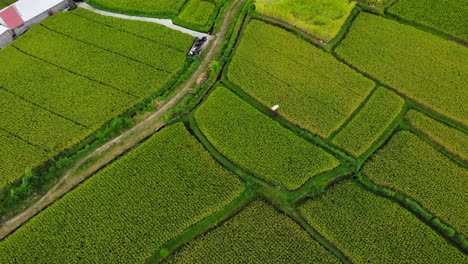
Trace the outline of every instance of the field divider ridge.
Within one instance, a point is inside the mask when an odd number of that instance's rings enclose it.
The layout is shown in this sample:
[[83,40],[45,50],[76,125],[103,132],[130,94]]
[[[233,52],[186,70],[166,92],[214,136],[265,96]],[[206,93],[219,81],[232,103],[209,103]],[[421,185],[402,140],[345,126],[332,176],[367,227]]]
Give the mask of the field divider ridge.
[[1,89],[24,101],[39,108],[52,114],[56,116],[71,122],[74,124],[86,129],[89,129],[90,127],[77,121],[73,120],[62,115],[51,110],[44,108],[44,107],[29,100],[4,87],[5,86],[0,86],[0,90]]
[[187,243],[200,236],[211,231],[230,219],[256,199],[257,196],[253,190],[249,189],[245,189],[238,197],[223,208],[210,216],[200,221],[194,225],[188,228],[178,237],[168,242],[163,246],[156,250],[154,254],[146,261],[147,264],[160,263],[165,259],[178,250],[184,247]]
[[465,235],[458,231],[447,223],[446,223],[430,211],[424,207],[416,200],[398,190],[377,184],[372,181],[361,172],[356,173],[356,180],[364,189],[398,204],[410,212],[423,222],[430,227],[447,241],[453,245],[463,253],[468,254],[468,239],[466,239]]
[[458,165],[464,168],[468,168],[468,162],[462,158],[458,155],[452,152],[442,145],[433,140],[428,134],[421,130],[416,128],[412,125],[405,121],[400,124],[401,129],[404,130],[408,131],[417,136],[426,143],[428,144],[435,149],[440,153]]
[[103,50],[110,53],[124,58],[135,62],[146,66],[161,72],[165,72],[166,73],[171,74],[173,73],[169,71],[164,69],[161,69],[155,66],[141,61],[123,54],[97,45],[90,42],[84,41],[75,37],[74,37],[51,28],[43,24],[40,24],[41,26],[50,31],[56,33],[74,40],[75,41]]
[[39,60],[43,62],[53,66],[57,68],[75,75],[89,80],[91,81],[110,88],[117,91],[127,95],[135,99],[138,99],[138,97],[128,92],[98,80],[88,77],[64,67],[61,66],[46,60],[38,57],[23,50],[19,48],[14,45],[11,46],[20,52],[35,59]]

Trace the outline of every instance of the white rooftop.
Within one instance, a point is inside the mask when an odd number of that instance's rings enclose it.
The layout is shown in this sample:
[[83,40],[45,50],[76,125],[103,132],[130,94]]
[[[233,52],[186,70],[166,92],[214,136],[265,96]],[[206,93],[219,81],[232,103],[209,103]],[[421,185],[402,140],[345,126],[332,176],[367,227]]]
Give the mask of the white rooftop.
[[13,4],[24,21],[28,21],[37,16],[47,11],[48,10],[64,1],[65,0],[20,0]]
[[9,30],[10,29],[2,25],[0,25],[0,35]]

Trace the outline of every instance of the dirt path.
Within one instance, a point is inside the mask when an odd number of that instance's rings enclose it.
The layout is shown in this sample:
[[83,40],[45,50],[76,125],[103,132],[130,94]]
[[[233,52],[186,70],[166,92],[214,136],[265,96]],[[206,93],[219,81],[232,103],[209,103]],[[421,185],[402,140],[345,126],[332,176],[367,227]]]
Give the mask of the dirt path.
[[232,20],[241,7],[244,0],[238,0],[233,2],[225,17],[221,28],[211,44],[205,51],[206,55],[192,76],[183,84],[181,89],[168,101],[159,109],[155,112],[129,130],[110,141],[82,159],[65,174],[54,187],[49,190],[43,197],[24,211],[3,224],[0,229],[0,241],[4,238],[55,201],[77,186],[77,185],[91,176],[101,168],[164,126],[164,123],[160,121],[161,117],[166,114],[169,109],[174,106],[189,92],[192,85],[204,71],[217,52],[222,48],[222,41]]
[[171,19],[162,19],[145,17],[133,16],[115,13],[110,12],[97,9],[84,2],[82,2],[77,5],[80,7],[94,12],[106,16],[116,17],[118,18],[132,20],[136,20],[149,22],[156,23],[187,34],[191,35],[195,37],[205,37],[210,38],[210,35],[204,33],[191,30],[174,24]]

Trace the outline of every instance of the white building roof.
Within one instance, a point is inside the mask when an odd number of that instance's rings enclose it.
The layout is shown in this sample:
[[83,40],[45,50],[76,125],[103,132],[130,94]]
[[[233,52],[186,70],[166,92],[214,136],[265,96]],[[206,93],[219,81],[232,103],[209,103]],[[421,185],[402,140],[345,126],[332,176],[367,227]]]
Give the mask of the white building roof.
[[35,17],[45,12],[55,6],[65,1],[63,0],[20,0],[13,4],[22,18],[25,22],[30,20]]
[[0,35],[1,35],[7,31],[10,29],[2,25],[0,25]]

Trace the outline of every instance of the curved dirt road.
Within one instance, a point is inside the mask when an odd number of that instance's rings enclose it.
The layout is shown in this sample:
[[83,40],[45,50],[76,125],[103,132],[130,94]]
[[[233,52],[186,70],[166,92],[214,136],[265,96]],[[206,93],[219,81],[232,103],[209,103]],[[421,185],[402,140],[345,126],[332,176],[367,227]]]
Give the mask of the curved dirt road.
[[[80,160],[68,171],[64,175],[55,186],[48,191],[43,197],[24,211],[1,225],[0,230],[0,240],[3,239],[30,219],[88,178],[101,168],[146,138],[150,136],[164,126],[164,122],[159,119],[166,114],[169,109],[177,104],[190,90],[192,85],[204,71],[217,52],[221,51],[223,39],[226,35],[229,26],[235,16],[242,6],[244,0],[234,0],[231,5],[223,21],[221,28],[214,38],[212,42],[205,51],[206,55],[202,59],[201,63],[189,79],[183,84],[181,89],[168,101],[159,109],[129,130],[105,144]],[[93,162],[88,166],[86,162]]]

